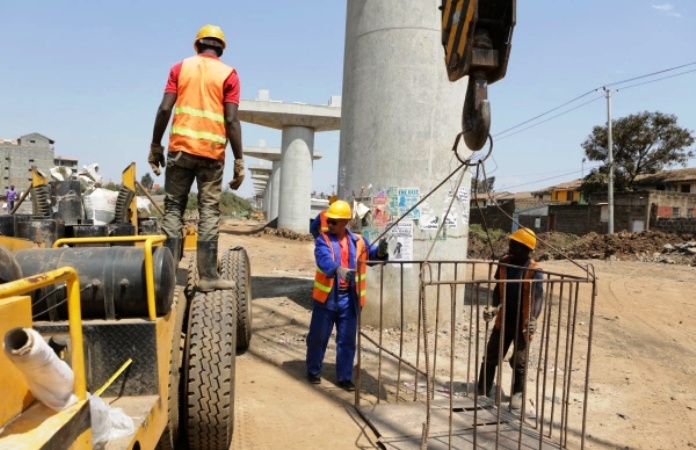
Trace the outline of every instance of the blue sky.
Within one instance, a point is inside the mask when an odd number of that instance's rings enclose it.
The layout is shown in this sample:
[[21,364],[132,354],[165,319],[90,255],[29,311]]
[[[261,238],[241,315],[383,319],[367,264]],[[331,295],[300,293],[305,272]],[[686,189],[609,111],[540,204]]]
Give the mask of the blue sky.
[[[273,100],[325,104],[331,95],[341,95],[345,18],[345,0],[282,0],[192,3],[180,1],[37,0],[30,2],[2,2],[0,36],[3,66],[0,70],[0,137],[12,139],[35,130],[56,140],[56,154],[78,157],[81,165],[99,161],[104,177],[119,180],[121,171],[131,160],[137,162],[141,176],[148,168],[146,160],[154,117],[170,66],[193,53],[192,41],[198,28],[207,23],[218,23],[227,35],[228,49],[222,59],[238,69],[242,83],[242,98],[254,99],[259,89],[268,89]],[[605,83],[616,81],[696,61],[696,3],[691,0],[655,1],[633,0],[536,0],[518,2],[518,14],[507,77],[490,87],[494,135]],[[496,188],[517,191],[534,189],[580,177],[583,154],[580,144],[595,126],[606,121],[606,102],[600,99],[569,113],[504,139],[496,139],[493,159],[487,166],[488,174],[496,176]],[[680,125],[696,131],[696,72],[614,93],[612,106],[614,118],[645,110],[677,114]],[[315,148],[325,156],[314,164],[314,189],[328,191],[336,181],[339,132],[329,132],[316,134]],[[257,145],[261,138],[270,146],[280,146],[281,132],[243,124],[244,145]],[[238,193],[247,197],[254,192],[250,178]],[[226,180],[232,177],[232,157],[228,157]],[[259,163],[249,157],[247,166]]]

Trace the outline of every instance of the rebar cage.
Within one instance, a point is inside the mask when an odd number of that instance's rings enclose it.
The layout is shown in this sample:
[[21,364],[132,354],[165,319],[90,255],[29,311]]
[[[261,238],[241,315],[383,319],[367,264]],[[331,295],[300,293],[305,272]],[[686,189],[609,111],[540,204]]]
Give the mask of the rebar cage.
[[[382,447],[390,449],[515,449],[584,448],[588,410],[589,382],[596,290],[595,274],[592,266],[573,266],[569,274],[555,273],[541,269],[541,277],[535,280],[497,280],[495,274],[502,263],[494,261],[467,260],[463,261],[438,261],[380,262],[370,269],[369,280],[372,296],[366,300],[380,304],[377,326],[368,326],[359,321],[355,406],[377,434]],[[484,308],[492,303],[494,288],[499,283],[502,289],[508,283],[540,283],[543,288],[543,306],[538,317],[536,335],[526,346],[522,408],[513,410],[508,406],[514,374],[512,344],[507,356],[500,350],[493,391],[488,398],[477,392],[479,369],[494,322],[486,322],[482,317]],[[404,277],[404,263],[420,273],[418,298],[411,298],[403,291],[404,281],[393,283],[397,288],[384,289],[384,277]],[[389,312],[400,311],[400,326],[391,329],[384,326],[385,302],[400,303]],[[403,319],[404,303],[418,301],[418,322],[407,326]],[[519,303],[518,299],[502,299],[500,314]],[[500,334],[505,335],[505,321],[501,322]]]

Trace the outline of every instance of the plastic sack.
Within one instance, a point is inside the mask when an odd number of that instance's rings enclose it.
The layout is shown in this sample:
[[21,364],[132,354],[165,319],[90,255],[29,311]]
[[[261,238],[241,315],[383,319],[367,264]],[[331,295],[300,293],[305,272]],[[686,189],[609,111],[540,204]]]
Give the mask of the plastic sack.
[[83,197],[84,208],[86,219],[91,219],[94,221],[94,225],[105,225],[110,223],[114,220],[116,204],[118,196],[118,192],[100,188],[96,188],[92,193]]
[[90,413],[91,417],[92,439],[93,445],[107,442],[109,439],[111,424],[109,415],[110,407],[100,397],[89,394]]
[[136,199],[136,203],[137,211],[138,218],[143,219],[151,217],[151,213],[150,208],[152,204],[147,197],[138,196]]
[[14,328],[6,333],[4,340],[4,350],[8,358],[23,374],[34,397],[53,410],[60,411],[75,403],[77,399],[73,393],[74,387],[74,373],[67,363],[59,358],[37,331],[31,328]]
[[133,434],[135,431],[134,421],[120,408],[112,408],[105,403],[102,398],[89,394],[91,419],[92,435],[93,446],[97,447],[109,441]]

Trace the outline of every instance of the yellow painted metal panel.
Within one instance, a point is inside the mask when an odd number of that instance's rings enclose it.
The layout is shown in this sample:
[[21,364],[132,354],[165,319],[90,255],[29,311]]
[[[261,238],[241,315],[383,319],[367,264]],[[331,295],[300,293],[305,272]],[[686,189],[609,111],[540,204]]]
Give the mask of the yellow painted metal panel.
[[[34,399],[22,374],[2,351],[0,355],[0,407],[0,428],[11,419],[19,414],[31,404]],[[32,327],[31,304],[31,298],[27,296],[19,296],[3,300],[0,304],[0,339],[4,339],[5,334],[11,329],[18,327]]]

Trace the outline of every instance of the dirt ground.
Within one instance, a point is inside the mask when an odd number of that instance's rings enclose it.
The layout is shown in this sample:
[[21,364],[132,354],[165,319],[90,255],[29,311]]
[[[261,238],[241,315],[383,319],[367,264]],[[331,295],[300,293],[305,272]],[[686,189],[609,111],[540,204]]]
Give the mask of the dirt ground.
[[[696,448],[696,298],[693,293],[696,282],[696,268],[691,266],[692,255],[669,264],[654,258],[665,243],[679,244],[690,241],[681,236],[650,237],[658,243],[644,246],[626,244],[613,252],[589,245],[600,259],[591,260],[599,277],[593,347],[586,449],[671,449]],[[222,226],[221,247],[243,245],[250,256],[252,272],[253,335],[249,351],[236,360],[236,406],[233,448],[238,450],[279,448],[288,449],[379,449],[376,437],[353,408],[353,395],[335,386],[333,340],[327,353],[322,384],[317,386],[306,383],[304,367],[305,339],[311,313],[311,289],[314,272],[313,242],[300,235],[252,231],[261,224],[245,221],[228,221]],[[569,262],[548,260],[541,263],[545,269],[571,274],[576,268]],[[576,239],[555,236],[559,246],[571,245]],[[585,242],[603,241],[605,237],[585,237]],[[646,239],[623,236],[622,240]]]

